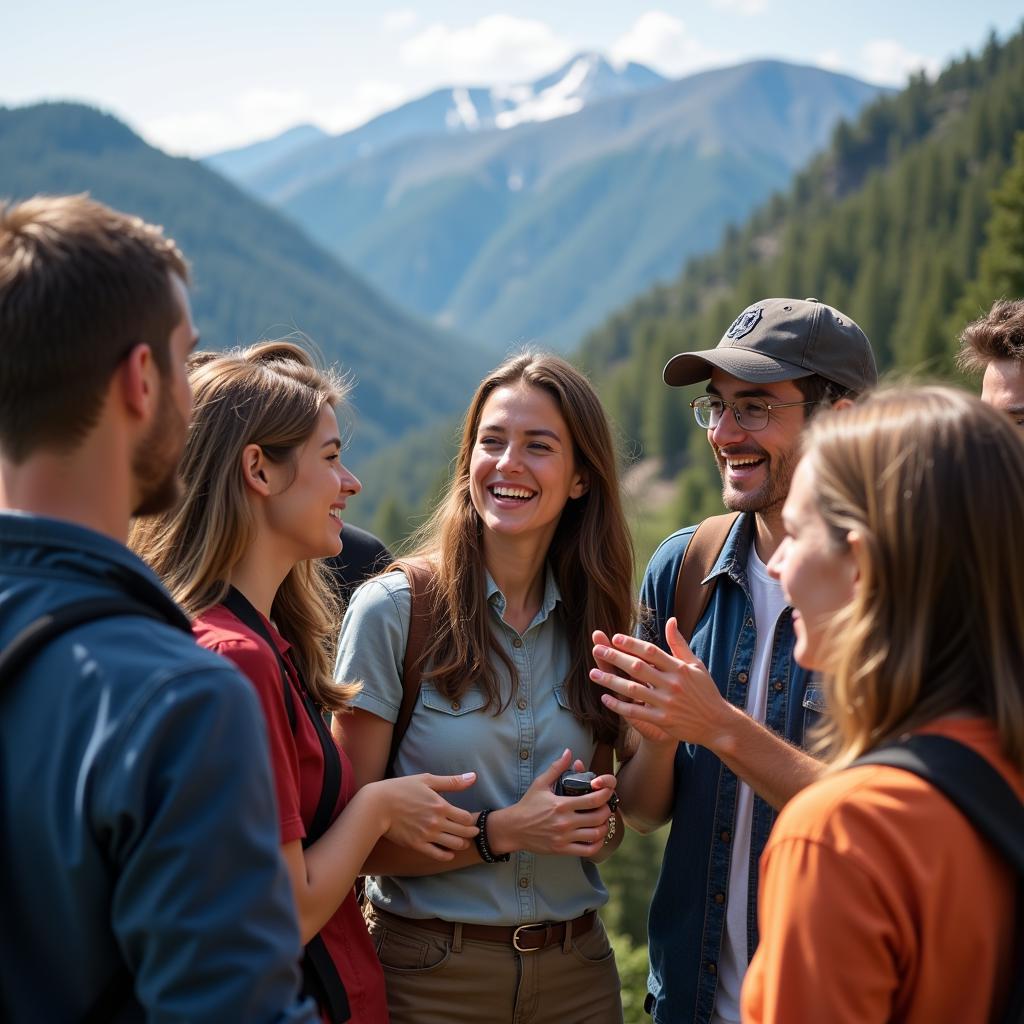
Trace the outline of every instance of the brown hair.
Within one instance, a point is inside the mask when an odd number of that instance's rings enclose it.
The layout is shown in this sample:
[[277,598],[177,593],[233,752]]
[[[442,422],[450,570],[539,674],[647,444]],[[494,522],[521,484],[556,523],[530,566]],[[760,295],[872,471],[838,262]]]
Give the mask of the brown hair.
[[846,410],[814,420],[807,436],[806,453],[813,471],[819,508],[837,544],[846,544],[849,530],[859,534],[859,581],[854,598],[830,627],[831,657],[828,690],[831,709],[826,738],[840,767],[888,739],[954,711],[969,709],[994,721],[1007,756],[1024,768],[1024,688],[1021,684],[1024,646],[1024,446],[1008,419],[962,391],[934,386],[883,391]]
[[470,464],[482,409],[493,390],[522,383],[545,391],[553,398],[571,433],[576,469],[586,474],[588,492],[564,506],[547,556],[562,598],[560,606],[571,652],[571,663],[564,687],[576,719],[591,728],[599,741],[614,742],[618,734],[617,718],[604,707],[588,675],[592,662],[592,631],[631,632],[636,614],[632,596],[634,559],[632,543],[621,505],[614,442],[604,410],[587,379],[566,361],[555,356],[528,351],[506,360],[479,385],[465,417],[453,481],[431,518],[416,535],[417,556],[427,559],[437,571],[433,590],[435,630],[424,656],[432,666],[425,674],[446,697],[458,697],[476,679],[496,712],[511,699],[516,686],[502,698],[499,676],[489,657],[492,653],[505,664],[515,684],[516,670],[491,633],[486,595],[486,575],[481,538],[481,523],[470,497]]
[[1003,300],[995,302],[987,314],[969,324],[961,333],[960,340],[961,347],[957,357],[957,365],[963,372],[983,372],[990,361],[1008,359],[1024,362],[1024,300]]
[[[348,389],[342,380],[316,367],[308,352],[288,341],[270,341],[221,355],[198,353],[189,371],[195,399],[194,414],[181,468],[185,496],[174,511],[134,522],[128,544],[159,573],[175,599],[193,617],[224,599],[228,578],[254,539],[254,524],[243,477],[241,453],[247,445],[258,444],[270,461],[287,464],[312,434],[323,405],[341,403]],[[271,612],[281,635],[293,645],[293,656],[315,701],[332,712],[345,709],[359,686],[336,686],[331,679],[340,611],[324,565],[317,559],[297,563],[277,589]]]
[[187,265],[173,241],[164,237],[160,229],[81,195],[58,197],[36,197],[15,205],[0,205],[0,438],[4,455],[19,464],[39,447],[72,450],[96,423],[111,376],[121,360],[139,343],[149,344],[161,374],[171,366],[168,339],[182,316],[171,286],[171,273],[187,281]]

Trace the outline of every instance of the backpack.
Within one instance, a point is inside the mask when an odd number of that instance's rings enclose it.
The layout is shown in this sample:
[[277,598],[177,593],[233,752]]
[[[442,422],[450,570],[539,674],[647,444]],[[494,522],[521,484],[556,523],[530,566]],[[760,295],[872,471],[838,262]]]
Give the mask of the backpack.
[[733,512],[710,517],[702,521],[695,530],[681,560],[676,580],[675,597],[673,610],[681,636],[690,644],[693,632],[700,621],[710,601],[718,582],[717,576],[705,583],[705,579],[712,571],[722,551],[730,533],[741,513]]
[[1011,988],[1002,1018],[1003,1024],[1021,1024],[1024,1020],[1024,874],[1024,806],[1001,774],[982,756],[960,742],[941,735],[915,734],[862,755],[849,766],[882,765],[899,768],[921,777],[950,800],[983,838],[999,852],[1016,872],[1018,881],[1015,946],[1017,953],[1017,966],[1011,977]]
[[[423,561],[404,560],[393,563],[390,570],[399,569],[404,572],[409,582],[411,601],[411,613],[409,631],[404,658],[402,682],[403,694],[398,716],[393,730],[387,772],[391,776],[398,748],[407,729],[419,696],[427,639],[433,629],[433,615],[431,591],[435,575],[432,569]],[[592,761],[592,769],[598,774],[612,773],[614,752],[611,744],[598,742]]]
[[[29,662],[51,642],[77,626],[105,618],[120,616],[144,616],[188,631],[187,620],[174,616],[152,604],[127,597],[91,597],[72,602],[45,613],[20,630],[0,652],[0,692],[10,686]],[[82,1024],[106,1024],[127,1012],[134,998],[134,978],[123,961],[82,1019]]]

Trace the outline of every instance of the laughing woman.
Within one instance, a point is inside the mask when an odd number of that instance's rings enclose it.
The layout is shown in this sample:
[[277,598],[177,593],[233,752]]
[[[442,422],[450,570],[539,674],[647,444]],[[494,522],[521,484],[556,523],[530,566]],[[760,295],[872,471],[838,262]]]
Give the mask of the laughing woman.
[[[935,387],[880,394],[849,410],[814,421],[783,512],[787,535],[769,565],[795,610],[796,659],[826,675],[833,770],[782,809],[763,856],[759,911],[761,941],[742,990],[743,1020],[751,1024],[814,1021],[856,1024],[1023,1020],[1024,1006],[1006,1007],[1012,981],[1020,987],[1024,949],[1014,946],[1015,875],[1010,865],[944,794],[909,770],[857,760],[894,745],[919,757],[965,755],[989,780],[971,783],[974,794],[1004,792],[1007,811],[996,819],[1006,827],[1024,818],[1024,447],[1008,418],[962,392]],[[957,763],[955,779],[970,777]]]
[[474,781],[471,772],[455,780],[422,775],[379,782],[356,791],[350,762],[325,725],[321,711],[343,712],[359,687],[335,688],[330,680],[338,613],[319,558],[337,555],[342,548],[340,514],[361,484],[340,462],[341,445],[335,411],[345,392],[339,381],[316,369],[304,350],[285,342],[269,342],[221,356],[203,354],[190,371],[196,407],[182,466],[184,499],[173,513],[137,522],[131,545],[162,577],[173,595],[192,617],[198,642],[233,660],[254,686],[266,717],[285,861],[291,877],[306,954],[303,965],[307,990],[316,997],[325,1020],[381,1024],[387,1020],[383,975],[354,896],[353,883],[366,856],[382,835],[431,862],[449,860],[477,834],[469,814],[448,804],[437,791],[464,789]]
[[[366,919],[385,970],[389,1007],[395,1024],[530,1020],[539,1024],[620,1022],[622,1015],[614,956],[596,911],[607,897],[596,866],[621,841],[621,826],[612,807],[611,747],[619,740],[617,724],[588,683],[592,631],[607,620],[624,632],[632,627],[632,548],[620,505],[614,448],[607,420],[588,381],[567,363],[550,355],[523,354],[503,364],[481,383],[467,413],[452,484],[421,536],[414,561],[428,572],[427,606],[431,625],[422,653],[426,670],[414,680],[416,700],[392,762],[389,757],[403,699],[403,670],[413,609],[406,573],[394,571],[366,584],[354,596],[343,625],[336,676],[339,684],[364,683],[343,726],[359,784],[372,784],[388,772],[460,774],[472,764],[481,778],[472,792],[453,794],[452,801],[471,811],[481,830],[475,844],[444,865],[384,841],[370,860]],[[589,766],[598,772],[590,791],[574,797],[553,792],[563,771]]]

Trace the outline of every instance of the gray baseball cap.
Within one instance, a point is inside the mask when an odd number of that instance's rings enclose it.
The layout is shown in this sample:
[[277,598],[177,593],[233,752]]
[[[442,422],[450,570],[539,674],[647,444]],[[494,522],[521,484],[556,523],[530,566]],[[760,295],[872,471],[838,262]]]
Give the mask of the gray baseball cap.
[[858,325],[843,313],[815,299],[766,298],[748,306],[733,322],[713,350],[675,354],[663,370],[664,381],[671,386],[683,386],[709,379],[715,367],[745,381],[765,383],[795,379],[816,374],[857,393],[870,389],[877,384],[877,368],[869,341]]

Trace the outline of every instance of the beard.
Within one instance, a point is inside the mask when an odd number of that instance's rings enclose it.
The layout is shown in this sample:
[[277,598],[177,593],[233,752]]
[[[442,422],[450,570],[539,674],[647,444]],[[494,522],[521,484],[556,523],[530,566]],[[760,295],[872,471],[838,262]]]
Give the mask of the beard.
[[186,440],[188,425],[174,401],[168,382],[162,388],[156,417],[148,433],[142,440],[133,455],[132,466],[140,497],[133,516],[143,516],[157,514],[176,506],[181,494],[181,483],[178,471]]
[[800,450],[798,446],[772,456],[756,446],[745,446],[741,449],[729,449],[729,455],[746,455],[759,456],[764,459],[765,481],[753,490],[741,490],[730,485],[728,481],[728,471],[725,457],[719,449],[714,448],[714,455],[723,482],[722,497],[723,503],[729,511],[763,513],[772,512],[782,507],[788,494],[795,469],[800,457]]

